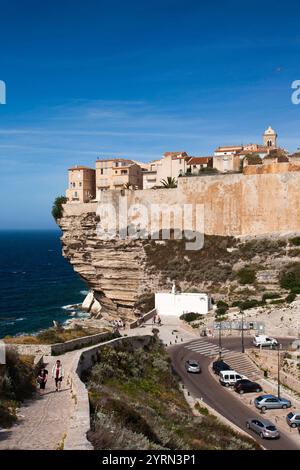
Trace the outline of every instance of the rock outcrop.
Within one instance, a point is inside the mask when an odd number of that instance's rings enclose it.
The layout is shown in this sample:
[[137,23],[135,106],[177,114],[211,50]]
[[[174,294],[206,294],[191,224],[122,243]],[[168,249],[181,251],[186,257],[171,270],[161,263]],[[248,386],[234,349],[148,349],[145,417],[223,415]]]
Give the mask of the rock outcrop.
[[108,241],[99,240],[95,231],[99,220],[95,212],[90,212],[79,215],[62,217],[58,222],[63,232],[62,238],[63,256],[69,260],[75,270],[87,284],[91,291],[85,300],[83,307],[97,317],[112,318],[121,316],[127,319],[135,318],[134,312],[137,299],[145,293],[153,282],[156,284],[154,277],[145,274],[145,255],[143,241],[121,240],[116,239]]

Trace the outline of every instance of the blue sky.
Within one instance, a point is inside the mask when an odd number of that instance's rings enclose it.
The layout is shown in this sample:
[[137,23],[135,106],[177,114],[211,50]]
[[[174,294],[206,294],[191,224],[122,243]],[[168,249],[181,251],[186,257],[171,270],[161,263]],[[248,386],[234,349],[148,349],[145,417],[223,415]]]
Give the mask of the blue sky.
[[7,105],[0,105],[0,193],[1,209],[0,228],[55,228],[50,213],[53,198],[64,193],[67,179],[67,168],[74,163],[92,165],[97,157],[122,156],[146,161],[159,157],[164,151],[185,150],[191,155],[210,155],[217,145],[260,142],[263,130],[270,124],[278,131],[280,144],[292,151],[300,147],[300,107],[291,103],[291,82],[300,79],[300,38],[299,25],[300,5],[294,1],[274,2],[217,0],[213,2],[185,0],[117,1],[32,1],[0,0],[0,79],[7,83]]

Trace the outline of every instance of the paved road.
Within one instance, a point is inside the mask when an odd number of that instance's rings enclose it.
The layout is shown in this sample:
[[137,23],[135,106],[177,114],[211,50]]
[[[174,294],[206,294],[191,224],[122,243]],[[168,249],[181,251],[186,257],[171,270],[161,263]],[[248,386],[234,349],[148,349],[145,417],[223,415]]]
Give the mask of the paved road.
[[[241,337],[233,337],[229,336],[231,337],[222,337],[221,340],[221,346],[228,349],[237,351],[241,351],[242,349]],[[293,338],[279,338],[277,337],[278,342],[282,345],[282,349],[284,349],[288,346],[293,342]],[[245,348],[252,348],[254,347],[252,342],[253,340],[253,336],[249,337],[245,336],[244,338],[244,342]],[[217,345],[219,344],[219,340],[217,337],[213,338],[205,337],[206,338],[204,339]]]
[[[183,382],[195,398],[202,398],[205,403],[212,407],[222,415],[242,429],[248,432],[260,443],[260,439],[253,431],[248,431],[245,424],[247,419],[251,417],[258,417],[259,413],[252,411],[239,400],[238,396],[233,395],[230,391],[218,384],[212,376],[208,369],[209,365],[212,361],[212,357],[201,355],[200,353],[186,349],[185,345],[180,345],[169,348],[169,352],[171,356],[174,369],[181,378]],[[295,443],[287,434],[281,432],[281,439],[274,441],[263,440],[262,444],[266,449],[275,450],[299,450],[300,446]],[[198,359],[202,367],[202,374],[188,374],[184,368],[185,361],[190,358]],[[236,339],[230,338],[230,344],[234,344]],[[225,341],[223,346],[227,347]]]

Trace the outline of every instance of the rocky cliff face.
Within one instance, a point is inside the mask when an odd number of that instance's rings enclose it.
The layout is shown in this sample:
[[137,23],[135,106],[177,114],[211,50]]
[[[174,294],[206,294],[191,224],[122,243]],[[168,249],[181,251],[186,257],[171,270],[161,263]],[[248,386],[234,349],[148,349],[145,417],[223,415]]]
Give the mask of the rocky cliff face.
[[63,216],[58,222],[63,232],[62,238],[63,254],[93,292],[85,301],[85,306],[95,317],[110,319],[120,317],[133,320],[138,312],[145,312],[153,308],[153,293],[159,290],[169,291],[174,280],[183,291],[198,292],[210,292],[215,300],[224,299],[230,304],[236,301],[251,299],[261,300],[264,292],[269,291],[285,296],[289,293],[280,287],[279,280],[282,269],[292,263],[300,264],[300,237],[295,239],[295,244],[287,238],[254,239],[242,242],[232,237],[206,236],[203,250],[185,251],[185,241],[139,240],[124,240],[117,238],[106,242],[97,237],[96,229],[99,221],[95,208],[91,203],[67,208]]
[[96,230],[98,220],[95,212],[91,212],[80,215],[63,217],[58,222],[63,232],[62,238],[63,256],[69,260],[75,270],[87,284],[94,293],[94,299],[90,296],[86,300],[85,305],[87,310],[91,310],[94,315],[112,318],[117,317],[134,318],[135,306],[137,300],[147,292],[155,277],[146,275],[145,266],[145,253],[142,241],[118,240],[104,241],[97,239]]

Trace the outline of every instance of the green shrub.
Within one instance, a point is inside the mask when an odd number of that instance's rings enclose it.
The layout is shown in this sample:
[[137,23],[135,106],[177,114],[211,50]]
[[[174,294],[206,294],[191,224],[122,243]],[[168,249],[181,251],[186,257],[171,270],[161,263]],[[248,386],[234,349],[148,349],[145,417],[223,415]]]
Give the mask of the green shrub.
[[248,267],[244,267],[237,272],[237,276],[240,284],[244,285],[248,284],[252,284],[255,282],[256,278],[256,273],[254,269]]
[[24,400],[30,398],[35,390],[35,382],[36,372],[31,359],[27,357],[20,356],[15,352],[8,350],[6,353],[6,364],[0,376],[0,427],[6,427],[11,426],[16,419],[16,407]]
[[279,304],[283,304],[285,301],[285,299],[273,299],[275,300],[271,300],[270,303],[271,304],[276,304],[274,305]]
[[293,302],[296,298],[296,293],[290,292],[286,298],[286,301],[289,303]]
[[289,241],[291,244],[296,246],[300,246],[300,236],[296,236],[298,237],[294,237],[290,239],[289,240]]
[[294,287],[291,289],[291,293],[298,294],[300,294],[300,287]]
[[241,301],[239,305],[238,305],[242,310],[246,310],[249,308],[260,307],[258,306],[263,305],[261,304],[263,303],[256,299],[249,299]]
[[264,301],[268,299],[276,299],[280,297],[281,295],[279,293],[273,292],[267,292],[263,294],[262,299]]
[[296,263],[289,265],[286,269],[281,272],[280,280],[280,284],[282,288],[289,290],[293,289],[294,288],[300,288],[300,263]]
[[223,307],[227,309],[229,308],[229,306],[225,301],[221,300],[220,299],[217,303],[217,306],[218,308]]
[[67,198],[63,196],[60,196],[55,199],[55,200],[52,207],[52,216],[53,216],[55,220],[57,220],[61,218],[63,214],[63,210],[62,205],[66,203],[67,202]]
[[193,321],[201,319],[204,316],[198,313],[193,312],[189,312],[189,313],[182,314],[180,317],[180,319],[185,321],[189,323],[189,322],[193,322]]
[[228,309],[229,308],[227,308],[223,306],[219,307],[218,307],[216,311],[216,315],[217,317],[224,316],[226,313]]

